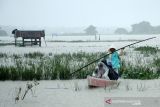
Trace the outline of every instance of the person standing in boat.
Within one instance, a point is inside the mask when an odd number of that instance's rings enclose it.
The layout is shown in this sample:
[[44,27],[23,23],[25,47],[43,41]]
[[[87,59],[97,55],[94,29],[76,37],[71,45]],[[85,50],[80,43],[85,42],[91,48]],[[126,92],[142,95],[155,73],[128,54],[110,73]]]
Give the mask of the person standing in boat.
[[124,55],[123,54],[123,52],[124,48],[120,50],[119,54],[116,50],[115,44],[114,46],[113,44],[109,47],[108,52],[112,54],[109,55],[109,59],[108,57],[107,59],[102,61],[104,64],[105,62],[105,64],[109,69],[108,75],[111,80],[118,80],[119,76],[119,70],[121,66],[121,61],[120,56]]
[[95,72],[93,72],[92,76],[99,78],[103,78],[113,80],[118,80],[119,76],[119,72],[120,66],[121,65],[120,62],[120,56],[123,55],[123,50],[125,49],[121,49],[120,53],[118,54],[114,45],[111,45],[108,50],[109,53],[111,53],[109,57],[110,58],[104,59],[98,63],[98,67],[97,65]]

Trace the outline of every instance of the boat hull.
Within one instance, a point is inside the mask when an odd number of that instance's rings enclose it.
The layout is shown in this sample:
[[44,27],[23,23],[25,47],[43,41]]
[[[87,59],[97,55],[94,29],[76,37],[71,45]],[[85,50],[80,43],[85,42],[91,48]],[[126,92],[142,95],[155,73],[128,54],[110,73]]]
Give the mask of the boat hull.
[[117,82],[116,80],[110,80],[99,78],[94,77],[90,76],[87,76],[88,84],[89,87],[107,87],[118,83]]

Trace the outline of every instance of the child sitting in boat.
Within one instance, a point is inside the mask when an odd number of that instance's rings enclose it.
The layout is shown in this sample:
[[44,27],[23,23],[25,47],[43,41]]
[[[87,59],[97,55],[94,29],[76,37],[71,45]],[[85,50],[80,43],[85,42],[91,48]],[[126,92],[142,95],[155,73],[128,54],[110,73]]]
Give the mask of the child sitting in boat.
[[92,76],[97,77],[95,78],[99,78],[110,79],[108,77],[108,73],[109,69],[107,67],[103,62],[99,62],[97,67],[96,68],[95,72],[93,72]]

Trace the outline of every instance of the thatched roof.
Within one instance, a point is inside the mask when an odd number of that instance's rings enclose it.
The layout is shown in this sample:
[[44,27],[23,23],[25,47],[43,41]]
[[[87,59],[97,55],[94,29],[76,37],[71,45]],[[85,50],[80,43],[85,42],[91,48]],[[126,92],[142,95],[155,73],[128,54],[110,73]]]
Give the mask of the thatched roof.
[[34,38],[45,37],[45,33],[44,30],[37,31],[35,30],[36,31],[32,30],[18,30],[16,29],[12,31],[12,34],[15,34],[16,39],[17,37],[30,38]]

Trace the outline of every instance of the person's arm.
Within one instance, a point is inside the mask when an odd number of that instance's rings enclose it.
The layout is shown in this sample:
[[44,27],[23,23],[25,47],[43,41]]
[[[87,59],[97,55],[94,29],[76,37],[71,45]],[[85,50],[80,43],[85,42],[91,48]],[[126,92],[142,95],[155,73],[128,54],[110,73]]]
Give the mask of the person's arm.
[[125,55],[124,54],[124,49],[123,47],[120,51],[119,56]]

